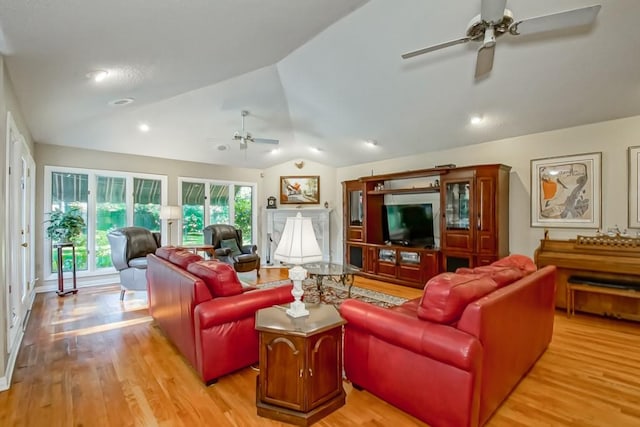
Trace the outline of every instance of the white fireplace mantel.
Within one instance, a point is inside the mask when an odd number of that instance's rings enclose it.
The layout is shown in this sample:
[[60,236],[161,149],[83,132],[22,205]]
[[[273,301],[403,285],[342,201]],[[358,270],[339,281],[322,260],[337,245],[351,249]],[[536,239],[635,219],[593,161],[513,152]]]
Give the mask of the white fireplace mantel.
[[262,249],[260,255],[262,264],[271,265],[276,264],[272,257],[278,244],[287,219],[289,217],[293,217],[300,213],[305,217],[310,217],[312,221],[313,227],[319,247],[321,248],[324,262],[330,262],[330,224],[329,215],[332,209],[322,208],[279,208],[275,209],[263,209],[263,224]]

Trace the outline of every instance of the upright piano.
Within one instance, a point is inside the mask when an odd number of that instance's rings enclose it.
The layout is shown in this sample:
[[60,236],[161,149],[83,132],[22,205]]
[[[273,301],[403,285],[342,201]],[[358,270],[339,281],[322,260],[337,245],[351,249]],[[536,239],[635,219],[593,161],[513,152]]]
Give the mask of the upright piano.
[[[597,235],[599,236],[579,236],[575,239],[565,240],[542,239],[535,253],[535,262],[539,268],[548,265],[557,265],[557,284],[556,308],[566,308],[571,302],[570,297],[573,293],[573,308],[578,311],[632,320],[640,321],[640,238],[622,236]],[[570,287],[574,287],[574,292],[567,292]]]

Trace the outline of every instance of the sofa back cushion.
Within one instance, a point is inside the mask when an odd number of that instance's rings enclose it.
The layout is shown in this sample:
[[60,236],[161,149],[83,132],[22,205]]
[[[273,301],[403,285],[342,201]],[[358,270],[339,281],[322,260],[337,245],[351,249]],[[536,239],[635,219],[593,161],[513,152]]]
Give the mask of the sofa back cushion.
[[496,261],[490,265],[494,266],[509,267],[514,267],[519,269],[523,271],[527,275],[535,272],[537,268],[533,260],[529,257],[525,255],[517,254],[513,254]]
[[[524,271],[516,267],[488,265],[486,266],[479,266],[472,269],[473,274],[481,274],[490,277],[496,284],[499,289],[518,280],[527,275]],[[465,271],[461,272],[459,268],[455,273],[462,274],[470,274]]]
[[158,248],[157,248],[155,252],[156,256],[157,256],[168,261],[170,258],[171,254],[179,250],[174,246],[163,246]]
[[188,265],[194,262],[201,261],[203,258],[199,255],[193,253],[186,250],[177,250],[169,255],[169,261],[174,264],[184,269],[187,269]]
[[497,289],[497,285],[491,278],[484,274],[471,274],[441,273],[428,281],[417,311],[417,316],[422,319],[438,323],[450,324],[456,322],[460,317],[468,304]]
[[188,265],[187,270],[194,275],[202,279],[207,286],[214,297],[223,297],[237,295],[243,292],[242,284],[239,280],[235,271],[231,265],[215,260],[210,260],[206,261],[197,261]]

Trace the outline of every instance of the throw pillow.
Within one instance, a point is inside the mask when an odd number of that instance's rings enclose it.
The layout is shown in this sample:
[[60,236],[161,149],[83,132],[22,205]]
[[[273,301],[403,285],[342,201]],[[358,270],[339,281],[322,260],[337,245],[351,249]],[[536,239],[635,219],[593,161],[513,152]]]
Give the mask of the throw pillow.
[[226,297],[241,294],[243,290],[242,286],[233,267],[228,264],[215,260],[199,261],[190,264],[187,268],[189,272],[203,280],[211,293],[215,297]]
[[233,256],[237,256],[242,254],[242,253],[235,239],[226,239],[221,241],[221,248],[227,248],[231,249],[231,255]]

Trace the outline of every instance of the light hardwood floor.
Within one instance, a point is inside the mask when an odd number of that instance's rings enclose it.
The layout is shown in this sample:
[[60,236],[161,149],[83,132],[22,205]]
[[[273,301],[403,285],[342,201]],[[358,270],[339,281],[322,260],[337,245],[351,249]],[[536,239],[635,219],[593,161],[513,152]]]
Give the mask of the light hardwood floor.
[[[0,393],[0,426],[281,426],[285,424],[258,417],[255,406],[256,371],[248,368],[222,378],[213,386],[205,387],[148,316],[145,295],[141,293],[127,293],[124,303],[119,301],[119,286],[80,289],[77,295],[60,298],[54,293],[38,294],[15,369],[11,390]],[[544,355],[489,422],[488,426],[640,426],[640,324],[580,315],[569,319],[558,311],[553,341]],[[420,422],[364,391],[356,391],[346,382],[347,404],[319,422],[316,426],[424,426]],[[410,298],[420,295],[421,291],[358,278],[356,284]],[[263,270],[261,281],[271,281],[286,277],[286,270]]]

